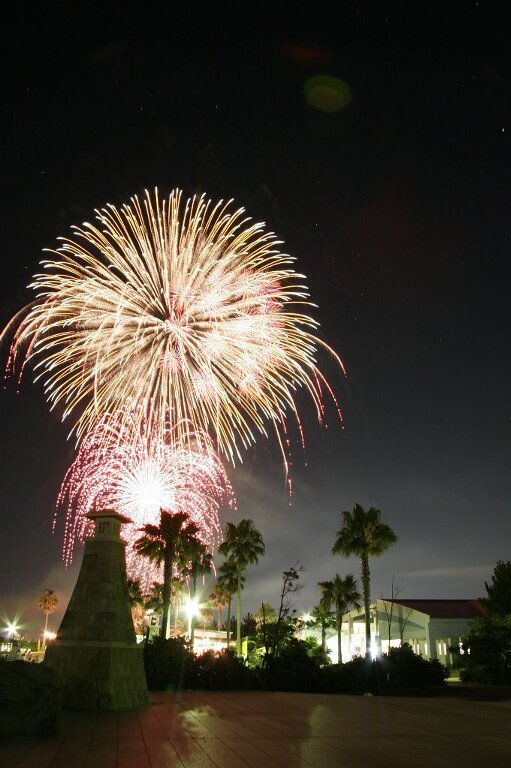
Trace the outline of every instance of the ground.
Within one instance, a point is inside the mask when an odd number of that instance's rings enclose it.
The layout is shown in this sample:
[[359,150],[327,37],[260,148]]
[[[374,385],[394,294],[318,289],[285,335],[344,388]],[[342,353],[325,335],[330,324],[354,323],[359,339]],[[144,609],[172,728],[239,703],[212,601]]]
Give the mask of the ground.
[[151,706],[121,713],[66,713],[59,737],[36,742],[22,741],[3,741],[0,745],[0,768],[188,768],[278,768],[384,767],[445,768],[490,765],[494,768],[508,765],[511,752],[511,691],[502,690],[491,696],[486,689],[471,688],[464,691],[453,689],[439,696],[412,698],[250,692],[153,694]]

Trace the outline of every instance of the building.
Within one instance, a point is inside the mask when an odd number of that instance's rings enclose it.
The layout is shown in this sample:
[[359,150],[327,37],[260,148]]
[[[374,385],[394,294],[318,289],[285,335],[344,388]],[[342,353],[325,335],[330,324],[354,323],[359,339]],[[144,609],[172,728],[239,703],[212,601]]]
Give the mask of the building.
[[[371,604],[371,644],[373,656],[388,652],[389,647],[397,647],[404,643],[409,643],[415,652],[428,659],[437,659],[444,665],[450,667],[454,659],[449,649],[460,644],[462,637],[468,633],[474,622],[485,615],[485,610],[480,600],[429,600],[425,599],[393,600],[382,598]],[[341,641],[343,661],[356,656],[365,654],[365,612],[363,606],[344,615],[342,628]],[[333,662],[337,662],[337,634],[331,630],[327,634],[327,646],[331,652],[330,657]]]

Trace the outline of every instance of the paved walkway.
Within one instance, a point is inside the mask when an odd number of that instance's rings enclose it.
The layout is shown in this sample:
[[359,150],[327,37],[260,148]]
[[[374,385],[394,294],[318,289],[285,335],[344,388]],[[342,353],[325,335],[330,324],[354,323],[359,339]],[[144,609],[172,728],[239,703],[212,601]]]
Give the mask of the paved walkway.
[[337,765],[346,768],[442,768],[487,766],[498,768],[511,765],[511,701],[465,701],[453,697],[419,698],[367,697],[276,693],[194,693],[154,694],[152,706],[123,713],[65,713],[60,734],[50,739],[38,741],[0,741],[0,768],[11,768],[247,768],[332,768]]

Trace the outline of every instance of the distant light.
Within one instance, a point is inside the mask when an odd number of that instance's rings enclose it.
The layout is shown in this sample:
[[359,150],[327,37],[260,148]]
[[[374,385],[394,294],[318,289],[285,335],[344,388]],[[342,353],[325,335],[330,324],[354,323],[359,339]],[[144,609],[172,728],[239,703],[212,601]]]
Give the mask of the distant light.
[[197,600],[193,599],[190,599],[185,605],[185,610],[187,614],[190,618],[194,616],[197,613],[199,604]]
[[191,637],[192,624],[192,620],[194,616],[198,611],[199,604],[197,600],[193,599],[189,599],[185,606],[185,610],[188,616],[188,637]]
[[312,615],[311,615],[307,613],[303,614],[301,618],[304,623],[307,623],[313,620],[313,619]]
[[14,637],[14,635],[18,632],[19,628],[19,626],[15,623],[10,623],[10,622],[6,624],[5,630],[7,633],[7,637]]
[[340,111],[348,106],[352,100],[352,92],[349,84],[342,80],[328,75],[319,75],[307,79],[304,84],[304,93],[306,102],[311,106],[321,111],[329,113],[334,113]]

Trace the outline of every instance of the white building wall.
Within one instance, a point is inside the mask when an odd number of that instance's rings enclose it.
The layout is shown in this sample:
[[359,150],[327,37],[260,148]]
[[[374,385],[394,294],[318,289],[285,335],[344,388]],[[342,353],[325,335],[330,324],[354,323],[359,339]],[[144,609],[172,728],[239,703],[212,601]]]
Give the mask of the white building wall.
[[[404,604],[396,603],[392,606],[389,601],[380,600],[371,605],[372,615],[371,627],[373,653],[387,653],[389,648],[389,627],[390,629],[390,647],[397,647],[403,642],[409,643],[415,652],[431,659],[437,658],[443,665],[452,666],[453,656],[449,648],[458,644],[461,638],[468,633],[475,620],[467,619],[440,619],[432,618],[427,614],[408,607]],[[365,626],[363,609],[353,609],[343,620],[342,646],[343,662],[355,656],[365,654]],[[335,636],[327,638],[327,647],[332,650],[330,657],[333,663],[337,663],[337,640]]]

